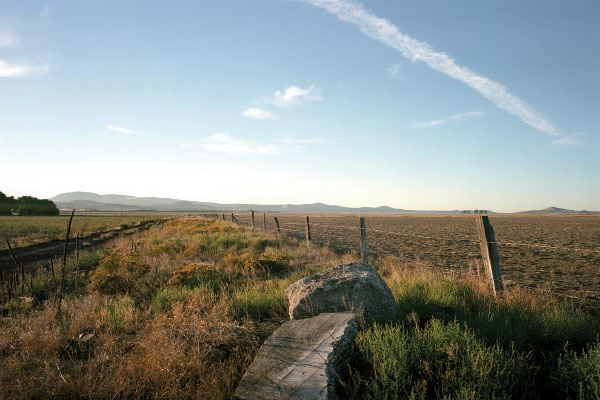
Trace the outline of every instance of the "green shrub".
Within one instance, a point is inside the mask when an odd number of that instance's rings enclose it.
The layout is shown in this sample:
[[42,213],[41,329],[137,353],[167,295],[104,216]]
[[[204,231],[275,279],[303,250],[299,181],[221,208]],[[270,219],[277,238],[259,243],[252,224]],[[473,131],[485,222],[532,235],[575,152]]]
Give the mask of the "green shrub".
[[362,398],[382,399],[395,398],[460,398],[464,399],[487,398],[505,398],[508,393],[514,398],[526,398],[528,394],[528,376],[532,370],[523,356],[513,350],[504,350],[498,345],[489,345],[477,337],[471,330],[462,328],[457,322],[444,323],[436,319],[431,319],[422,329],[417,326],[407,327],[401,325],[375,326],[357,336],[356,345],[358,353],[354,362],[354,368],[361,371],[363,377],[357,390]]
[[399,318],[402,320],[413,311],[419,315],[421,325],[434,318],[447,322],[456,320],[474,331],[490,343],[498,342],[506,348],[514,345],[517,350],[538,353],[559,352],[567,341],[574,349],[582,349],[589,343],[594,342],[600,329],[600,321],[595,318],[590,318],[581,309],[564,302],[547,305],[533,304],[530,299],[524,297],[510,301],[502,301],[480,292],[470,284],[456,280],[438,281],[431,278],[415,278],[391,281],[390,285],[399,306]]
[[31,296],[33,297],[35,304],[40,304],[51,297],[55,293],[56,289],[54,280],[50,273],[45,272],[36,276],[32,281]]
[[560,397],[566,399],[600,399],[600,343],[596,343],[594,346],[590,346],[578,355],[575,351],[566,350],[560,357],[557,363],[556,369],[551,374],[551,385]]

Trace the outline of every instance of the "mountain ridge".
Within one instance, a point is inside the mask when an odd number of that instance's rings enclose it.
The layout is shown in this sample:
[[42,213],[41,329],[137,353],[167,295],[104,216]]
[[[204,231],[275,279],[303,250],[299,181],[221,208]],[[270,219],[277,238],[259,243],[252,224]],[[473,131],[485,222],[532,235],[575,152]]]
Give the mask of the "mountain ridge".
[[[264,204],[236,203],[226,204],[211,202],[205,202],[158,197],[141,197],[117,194],[99,194],[91,192],[79,192],[62,193],[50,198],[60,209],[85,209],[101,211],[152,211],[175,212],[235,212],[253,210],[260,212],[300,213],[352,213],[407,214],[460,214],[461,210],[412,210],[396,208],[387,206],[371,207],[349,207],[325,204],[320,202],[305,204]],[[532,214],[536,215],[551,214],[600,214],[600,212],[583,210],[577,211],[552,206],[542,209],[516,212],[515,214]],[[490,214],[496,213],[490,210]]]
[[461,212],[457,210],[444,211],[412,210],[399,209],[387,206],[371,207],[347,207],[316,202],[308,204],[266,204],[236,203],[226,204],[210,202],[204,202],[156,197],[140,197],[116,194],[107,194],[103,195],[91,192],[69,192],[59,194],[51,198],[60,209],[84,208],[101,211],[164,211],[225,212],[254,210],[261,212],[302,213],[308,212],[317,213],[405,213],[413,214],[422,213],[435,213],[452,214]]

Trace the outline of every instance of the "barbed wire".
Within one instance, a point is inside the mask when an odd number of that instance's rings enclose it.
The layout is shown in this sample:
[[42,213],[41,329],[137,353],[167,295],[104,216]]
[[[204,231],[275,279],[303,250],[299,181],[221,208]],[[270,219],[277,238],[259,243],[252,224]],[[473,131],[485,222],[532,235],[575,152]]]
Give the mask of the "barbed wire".
[[[461,236],[443,237],[385,230],[376,228],[366,228],[367,236],[376,238],[367,242],[368,254],[372,257],[392,257],[408,264],[429,268],[455,270],[471,270],[471,266],[436,262],[423,262],[412,259],[407,259],[399,254],[389,250],[390,246],[376,239],[381,235],[386,235],[400,237],[409,237],[430,240],[437,240],[445,243],[458,242],[464,242],[479,245],[479,241],[474,239]],[[320,221],[314,222],[316,218],[310,221],[312,242],[318,245],[324,245],[335,250],[345,249],[356,253],[360,252],[360,226],[353,227],[345,225],[339,225],[327,224],[327,219],[340,219],[349,217],[343,216],[339,217],[324,218]],[[498,246],[525,247],[546,250],[561,250],[565,252],[575,252],[589,254],[599,254],[600,250],[574,248],[559,246],[500,240],[495,242]],[[575,299],[582,301],[591,301],[600,303],[598,299],[577,296],[564,293],[559,293],[553,290],[536,287],[507,280],[507,286],[530,290],[552,293],[557,296]],[[280,230],[282,234],[287,233],[300,238],[304,237],[306,222],[280,221]],[[344,244],[349,238],[348,234],[338,233],[339,230],[355,232],[357,237],[356,247]],[[427,257],[444,258],[448,255],[427,254]],[[563,290],[578,290],[566,288],[562,286]],[[269,224],[275,230],[274,224]],[[411,243],[412,246],[419,243]]]

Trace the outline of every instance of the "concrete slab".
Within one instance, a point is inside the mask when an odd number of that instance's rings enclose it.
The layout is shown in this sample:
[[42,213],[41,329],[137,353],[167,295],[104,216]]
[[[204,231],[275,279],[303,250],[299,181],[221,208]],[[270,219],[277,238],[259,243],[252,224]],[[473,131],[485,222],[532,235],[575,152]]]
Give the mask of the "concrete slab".
[[356,335],[358,323],[355,314],[351,312],[324,313],[312,318],[287,321],[270,336],[261,347],[255,359],[244,376],[235,393],[235,398],[240,400],[279,399],[336,399],[335,384],[347,355],[350,351]]

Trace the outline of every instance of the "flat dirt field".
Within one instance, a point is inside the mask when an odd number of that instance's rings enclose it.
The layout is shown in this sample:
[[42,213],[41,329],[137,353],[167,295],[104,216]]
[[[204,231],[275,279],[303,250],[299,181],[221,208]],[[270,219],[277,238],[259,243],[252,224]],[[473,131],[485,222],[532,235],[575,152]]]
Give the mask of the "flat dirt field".
[[[505,285],[548,290],[557,294],[585,299],[589,303],[600,303],[600,216],[590,215],[490,215],[490,221],[494,228]],[[369,257],[377,259],[388,256],[396,257],[408,264],[421,264],[460,272],[475,271],[481,266],[481,257],[474,215],[384,215],[386,216],[365,216]],[[360,247],[359,215],[310,215],[312,241],[319,246],[328,246],[334,250],[352,252],[359,255]],[[278,217],[283,234],[305,240],[305,215],[267,214],[267,231],[275,232],[274,216]],[[257,230],[263,230],[263,213],[255,213],[255,225]],[[250,225],[250,214],[235,214],[242,225]]]

